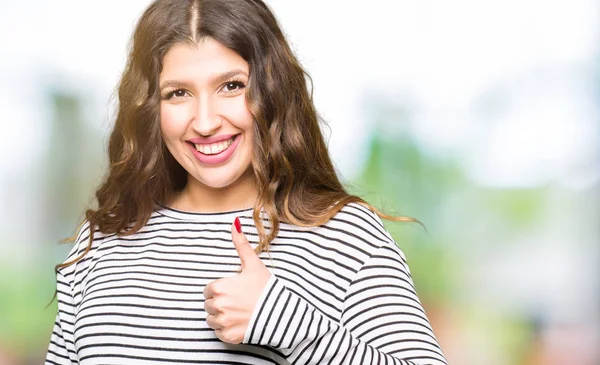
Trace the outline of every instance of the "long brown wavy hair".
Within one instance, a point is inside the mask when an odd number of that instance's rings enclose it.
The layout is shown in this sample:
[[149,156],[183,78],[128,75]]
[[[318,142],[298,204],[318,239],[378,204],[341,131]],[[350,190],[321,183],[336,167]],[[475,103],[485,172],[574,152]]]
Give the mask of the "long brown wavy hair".
[[[90,229],[88,246],[77,258],[55,266],[56,271],[80,260],[90,251],[96,226],[100,232],[126,236],[134,234],[146,224],[157,204],[165,205],[186,185],[187,173],[168,151],[161,136],[159,78],[163,58],[170,48],[177,43],[195,44],[205,37],[210,37],[237,53],[249,64],[250,76],[245,95],[250,110],[255,119],[254,130],[252,169],[259,189],[257,203],[253,209],[253,219],[259,233],[257,252],[268,250],[269,244],[278,234],[280,220],[304,227],[324,224],[348,203],[355,202],[364,205],[383,218],[396,221],[417,221],[412,218],[386,215],[359,197],[348,193],[341,184],[330,158],[319,124],[319,119],[307,83],[308,76],[293,54],[273,14],[261,0],[156,0],[145,10],[134,31],[126,66],[118,86],[118,110],[108,146],[109,170],[105,180],[96,192],[97,209],[86,209],[84,222],[88,220]],[[263,209],[272,225],[268,233],[260,215]],[[64,241],[74,242],[76,235]]]

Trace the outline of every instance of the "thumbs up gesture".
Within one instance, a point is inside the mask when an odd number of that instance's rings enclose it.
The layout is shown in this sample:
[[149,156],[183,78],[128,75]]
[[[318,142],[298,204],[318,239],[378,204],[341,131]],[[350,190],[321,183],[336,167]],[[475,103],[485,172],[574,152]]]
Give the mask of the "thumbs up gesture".
[[271,274],[255,252],[242,232],[239,218],[236,217],[231,229],[233,243],[241,260],[241,271],[237,276],[215,280],[206,286],[204,292],[205,301],[204,308],[207,314],[206,320],[208,325],[215,330],[216,336],[224,342],[235,344],[241,343],[244,338],[250,320],[261,293],[269,280]]

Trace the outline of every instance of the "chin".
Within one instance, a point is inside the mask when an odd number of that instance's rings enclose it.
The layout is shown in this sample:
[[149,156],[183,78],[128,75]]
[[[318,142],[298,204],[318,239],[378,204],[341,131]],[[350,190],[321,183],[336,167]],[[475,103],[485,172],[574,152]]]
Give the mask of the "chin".
[[234,183],[234,181],[210,181],[208,182],[201,182],[205,185],[210,188],[217,189],[221,189],[226,188]]
[[217,189],[225,188],[232,185],[240,180],[241,176],[227,176],[217,177],[213,176],[209,178],[199,179],[192,177],[202,184],[210,188]]

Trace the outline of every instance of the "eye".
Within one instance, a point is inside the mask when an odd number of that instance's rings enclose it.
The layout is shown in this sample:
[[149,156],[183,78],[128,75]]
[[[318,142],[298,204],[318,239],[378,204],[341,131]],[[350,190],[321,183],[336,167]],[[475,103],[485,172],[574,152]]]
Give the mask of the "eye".
[[222,88],[222,90],[226,93],[233,93],[240,90],[245,88],[245,84],[243,82],[239,81],[232,81],[225,83]]
[[163,99],[171,99],[175,97],[176,98],[181,98],[187,96],[187,91],[183,89],[176,89],[171,91],[170,91],[163,95]]

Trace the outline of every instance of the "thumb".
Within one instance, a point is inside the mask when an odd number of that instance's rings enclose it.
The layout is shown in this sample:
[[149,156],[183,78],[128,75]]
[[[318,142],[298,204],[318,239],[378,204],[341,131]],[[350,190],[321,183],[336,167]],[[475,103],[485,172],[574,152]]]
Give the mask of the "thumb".
[[236,217],[233,225],[231,230],[233,243],[240,258],[242,266],[242,270],[253,266],[257,263],[262,263],[252,247],[245,236],[242,232],[241,228],[241,224],[238,217]]

